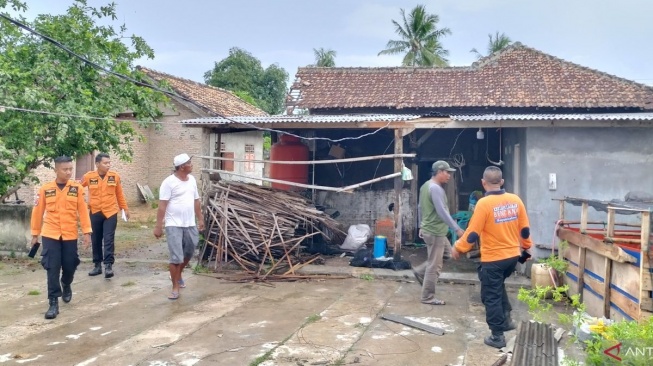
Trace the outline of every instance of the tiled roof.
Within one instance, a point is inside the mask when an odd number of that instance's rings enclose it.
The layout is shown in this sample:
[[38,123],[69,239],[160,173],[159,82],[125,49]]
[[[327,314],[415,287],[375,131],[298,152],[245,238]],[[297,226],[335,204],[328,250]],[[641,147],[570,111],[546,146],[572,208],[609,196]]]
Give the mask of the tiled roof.
[[421,117],[417,115],[388,114],[370,114],[366,115],[289,115],[267,116],[256,117],[244,116],[235,116],[228,119],[217,117],[209,117],[183,120],[179,123],[186,124],[218,125],[231,123],[248,124],[277,123],[291,122],[292,123],[335,123],[358,122],[397,122],[414,120]]
[[305,67],[298,70],[296,82],[293,87],[291,104],[301,108],[365,108],[378,107],[399,108],[534,107],[587,108],[622,108],[629,107],[653,110],[653,87],[637,83],[560,59],[516,42],[502,51],[484,58],[468,67],[422,68],[395,67],[391,68],[329,68]]
[[535,120],[539,121],[544,120],[550,121],[563,120],[583,120],[587,121],[591,120],[598,121],[653,121],[653,113],[603,113],[589,114],[488,114],[466,115],[450,115],[452,121],[514,121]]
[[235,95],[230,91],[200,83],[142,67],[137,68],[156,81],[166,81],[176,93],[183,97],[193,101],[197,105],[201,107],[206,111],[212,114],[223,116],[241,116],[245,115],[250,116],[264,116],[268,114],[258,108],[247,103]]

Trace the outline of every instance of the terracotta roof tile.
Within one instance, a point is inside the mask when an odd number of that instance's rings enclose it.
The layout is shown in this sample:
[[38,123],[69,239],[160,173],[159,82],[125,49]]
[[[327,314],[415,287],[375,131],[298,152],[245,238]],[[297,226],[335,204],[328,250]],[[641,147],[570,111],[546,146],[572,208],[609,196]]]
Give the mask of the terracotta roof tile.
[[145,68],[140,66],[137,68],[156,81],[166,81],[177,94],[191,100],[208,112],[215,115],[224,116],[265,116],[268,114],[258,108],[247,103],[229,91],[224,89],[215,87]]
[[653,111],[653,88],[566,61],[525,46],[518,42],[502,51],[482,59],[468,67],[424,68],[391,67],[381,68],[327,68],[307,67],[299,69],[293,92],[295,99],[292,103],[301,108],[359,108],[382,107],[399,108],[476,107],[532,107],[597,108],[630,107]]

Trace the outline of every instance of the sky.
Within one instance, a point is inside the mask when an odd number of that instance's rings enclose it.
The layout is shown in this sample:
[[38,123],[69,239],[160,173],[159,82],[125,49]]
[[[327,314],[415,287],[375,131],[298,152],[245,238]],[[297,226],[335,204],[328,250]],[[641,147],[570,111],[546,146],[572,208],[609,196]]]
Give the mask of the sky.
[[[126,24],[129,34],[141,35],[154,50],[156,57],[152,60],[139,60],[138,64],[159,71],[200,82],[204,81],[203,74],[228,55],[230,47],[240,47],[260,59],[264,67],[276,62],[289,73],[291,83],[298,68],[314,63],[313,48],[328,48],[337,51],[336,66],[359,67],[400,66],[402,56],[377,56],[389,39],[397,39],[391,20],[401,20],[400,7],[409,10],[419,4],[425,5],[428,12],[437,14],[440,18],[440,27],[449,27],[453,33],[441,41],[448,51],[451,66],[467,66],[476,60],[470,49],[475,48],[485,54],[489,33],[503,32],[513,40],[565,60],[645,84],[653,85],[653,0],[440,0],[434,1],[378,0],[115,0],[119,17],[115,25]],[[73,0],[25,0],[30,8],[26,15],[30,19],[38,13],[61,14]],[[109,0],[88,0],[89,5],[98,6],[107,4]]]

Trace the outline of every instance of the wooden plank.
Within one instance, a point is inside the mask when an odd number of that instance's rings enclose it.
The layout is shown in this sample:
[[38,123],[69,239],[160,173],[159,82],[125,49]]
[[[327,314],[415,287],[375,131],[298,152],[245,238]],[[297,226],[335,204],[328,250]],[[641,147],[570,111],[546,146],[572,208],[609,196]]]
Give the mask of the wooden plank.
[[616,245],[604,243],[604,242],[587,235],[565,228],[560,228],[557,232],[558,237],[563,240],[565,240],[578,246],[586,248],[601,255],[621,263],[628,262],[635,263],[637,259],[623,251],[621,248]]
[[413,321],[404,317],[392,314],[382,314],[381,318],[387,320],[418,329],[423,330],[430,333],[438,335],[444,335],[445,333],[444,329],[431,326],[426,324]]
[[604,309],[603,316],[609,319],[610,313],[610,288],[612,268],[612,260],[606,257],[604,260],[604,265],[605,267],[603,288],[604,300]]
[[587,228],[588,222],[588,204],[587,202],[583,202],[581,206],[581,213],[580,232],[584,233]]
[[608,208],[607,224],[606,229],[606,236],[610,237],[614,237],[615,233],[615,216],[616,214],[614,208]]
[[653,299],[649,297],[644,297],[646,296],[650,296],[650,292],[646,292],[642,294],[642,299],[640,303],[640,309],[643,311],[653,311]]
[[569,261],[571,261],[577,264],[578,264],[579,260],[578,252],[578,246],[572,243],[569,243],[568,247],[563,251],[562,256]]
[[567,272],[573,275],[577,278],[579,277],[579,270],[578,266],[570,264],[567,268],[566,272]]
[[605,267],[605,257],[601,255],[591,251],[587,251],[586,253],[585,268],[586,272],[588,271],[597,276],[601,277],[604,275]]
[[[401,261],[401,256],[402,226],[402,194],[403,182],[401,175],[395,178],[394,186],[395,200],[394,211],[395,233],[394,253],[393,257],[395,261]],[[399,128],[394,131],[394,151],[395,155],[399,155],[403,153],[403,137],[402,132]],[[403,158],[395,158],[394,163],[394,173],[401,173],[403,162]]]
[[614,289],[611,289],[610,298],[611,296],[611,302],[618,307],[625,313],[634,319],[638,319],[639,315],[639,308],[637,304],[619,292]]
[[584,280],[585,284],[586,285],[593,291],[598,294],[602,296],[604,296],[605,293],[604,288],[604,282],[601,281],[596,279],[597,278],[592,277],[586,273],[585,272],[585,276]]
[[[650,226],[651,222],[650,212],[641,212],[641,222],[642,226],[641,231],[641,245],[640,258],[648,257],[649,253],[649,242],[650,238],[651,230]],[[644,292],[645,282],[651,280],[651,273],[640,264],[639,268],[640,276],[640,290],[638,293],[638,298],[641,305],[643,301],[642,295]],[[639,317],[642,318],[641,307]]]
[[[411,190],[410,201],[410,206],[412,209],[414,217],[413,221],[414,225],[411,227],[415,228],[421,223],[417,223],[418,213],[417,209],[419,202],[419,179],[418,181],[419,173],[419,165],[416,163],[411,163],[411,169],[413,177],[410,183]],[[407,239],[411,241],[415,241],[415,234],[416,230],[412,230],[409,234]]]
[[611,283],[615,286],[630,294],[630,295],[637,298],[640,291],[653,291],[653,284],[650,280],[639,282],[639,267],[636,266],[629,263],[621,263],[613,262],[612,266]]
[[562,200],[560,201],[559,202],[559,220],[564,220],[565,208],[565,202],[566,201]]
[[579,247],[579,257],[578,276],[578,280],[577,287],[580,294],[580,301],[582,302],[584,297],[584,293],[585,273],[586,251],[588,250],[584,247]]

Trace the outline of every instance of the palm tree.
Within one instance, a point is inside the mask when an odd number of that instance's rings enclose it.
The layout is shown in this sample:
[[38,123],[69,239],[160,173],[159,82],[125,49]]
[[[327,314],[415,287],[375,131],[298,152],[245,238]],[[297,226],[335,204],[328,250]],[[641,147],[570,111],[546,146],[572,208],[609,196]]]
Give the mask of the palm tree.
[[[488,56],[503,49],[507,47],[512,44],[512,40],[504,33],[499,34],[498,30],[494,36],[494,38],[492,34],[488,34],[489,39],[487,47]],[[483,55],[474,47],[470,52],[477,54],[477,59],[480,59],[485,56]]]
[[393,19],[392,22],[395,27],[395,31],[401,38],[401,40],[389,40],[385,50],[381,51],[378,55],[390,55],[406,53],[402,62],[402,66],[422,66],[441,67],[449,65],[446,57],[450,52],[442,47],[441,37],[451,34],[451,30],[447,27],[438,29],[439,16],[435,14],[428,14],[425,9],[425,5],[418,5],[410,11],[407,19],[404,9],[399,9],[403,20],[403,26]]
[[320,67],[335,67],[335,58],[337,54],[334,50],[322,48],[317,49],[313,49],[316,61],[315,66]]

